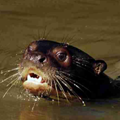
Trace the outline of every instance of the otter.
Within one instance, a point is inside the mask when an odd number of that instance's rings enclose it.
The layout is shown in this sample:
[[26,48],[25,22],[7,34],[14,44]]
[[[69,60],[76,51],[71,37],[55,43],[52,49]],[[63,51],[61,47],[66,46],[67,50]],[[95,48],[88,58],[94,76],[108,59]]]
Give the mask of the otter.
[[103,99],[112,97],[120,95],[119,94],[119,80],[114,80],[105,74],[104,71],[106,70],[107,66],[106,62],[102,60],[96,60],[89,55],[83,51],[73,46],[63,43],[59,43],[54,41],[46,40],[39,40],[37,41],[31,42],[24,52],[22,61],[19,66],[19,73],[21,77],[21,80],[25,89],[31,93],[36,96],[45,97],[57,97],[57,99],[63,98],[68,99],[74,98],[74,97],[86,100],[97,99]]

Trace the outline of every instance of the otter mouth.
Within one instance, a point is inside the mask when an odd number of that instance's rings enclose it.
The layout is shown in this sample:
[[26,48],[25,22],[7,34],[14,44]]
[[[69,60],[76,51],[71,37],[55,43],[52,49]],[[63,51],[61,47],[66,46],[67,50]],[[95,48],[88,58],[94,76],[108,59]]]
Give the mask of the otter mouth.
[[26,78],[26,82],[27,81],[31,82],[35,84],[39,84],[42,83],[40,84],[45,83],[45,79],[44,81],[43,78],[40,76],[34,73],[29,73]]
[[[34,70],[31,68],[28,69],[26,70],[27,69],[23,70],[22,74],[23,73],[24,74],[22,78],[23,83],[23,87],[28,91],[31,93],[33,93],[35,95],[40,95],[42,93],[46,93],[47,90],[47,94],[50,90],[51,92],[52,86],[49,85],[47,78],[45,79],[44,75],[42,78],[42,74],[41,76],[39,72],[39,74],[35,72],[37,70]],[[33,70],[31,72],[31,69]]]

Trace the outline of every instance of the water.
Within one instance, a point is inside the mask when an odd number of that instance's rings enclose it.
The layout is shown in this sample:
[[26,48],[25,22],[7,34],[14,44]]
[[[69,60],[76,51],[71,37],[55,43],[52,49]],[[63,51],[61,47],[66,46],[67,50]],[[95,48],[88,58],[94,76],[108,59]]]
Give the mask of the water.
[[[120,28],[120,1],[116,0],[59,0],[61,1],[55,0],[26,0],[22,1],[18,0],[1,0],[0,3],[0,71],[3,71],[17,67],[22,57],[22,53],[31,41],[36,40],[40,38],[46,37],[51,40],[68,42],[73,45],[83,50],[92,56],[97,59],[102,59],[106,61],[108,65],[108,68],[106,72],[110,77],[114,78],[120,75],[120,61],[119,63],[120,55]],[[0,85],[0,118],[7,120],[41,120],[61,120],[59,119],[68,120],[103,120],[101,119],[120,120],[119,113],[120,115],[119,103],[120,105],[119,99],[103,101],[90,103],[86,103],[86,107],[84,107],[78,103],[71,105],[65,104],[59,105],[56,103],[52,103],[48,101],[42,100],[38,102],[31,101],[16,98],[18,94],[17,87],[12,89],[5,97],[4,100],[2,97],[6,90],[6,83]],[[9,76],[12,73],[5,75],[1,74],[0,77],[1,80]]]

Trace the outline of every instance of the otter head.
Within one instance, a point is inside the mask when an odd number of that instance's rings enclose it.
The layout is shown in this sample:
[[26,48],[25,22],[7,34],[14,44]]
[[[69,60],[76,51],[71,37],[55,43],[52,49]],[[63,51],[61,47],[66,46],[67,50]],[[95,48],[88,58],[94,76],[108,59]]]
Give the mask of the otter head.
[[106,64],[104,61],[100,60],[96,61],[91,57],[87,54],[80,50],[72,46],[63,43],[59,43],[51,41],[45,40],[40,40],[38,41],[32,42],[27,48],[24,53],[22,61],[19,67],[19,71],[24,88],[30,92],[31,93],[38,96],[52,96],[63,97],[67,99],[70,97],[74,96],[81,97],[90,97],[95,94],[96,94],[96,89],[98,89],[99,85],[100,82],[99,77],[103,72],[106,68]]

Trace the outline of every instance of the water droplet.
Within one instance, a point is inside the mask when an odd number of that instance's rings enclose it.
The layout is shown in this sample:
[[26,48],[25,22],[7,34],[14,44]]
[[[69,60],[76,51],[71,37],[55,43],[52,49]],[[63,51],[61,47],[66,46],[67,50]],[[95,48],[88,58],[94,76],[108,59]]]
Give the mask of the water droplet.
[[52,99],[52,102],[54,102],[54,99]]

